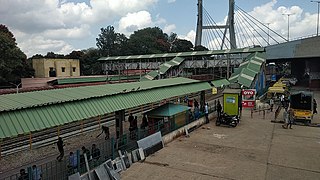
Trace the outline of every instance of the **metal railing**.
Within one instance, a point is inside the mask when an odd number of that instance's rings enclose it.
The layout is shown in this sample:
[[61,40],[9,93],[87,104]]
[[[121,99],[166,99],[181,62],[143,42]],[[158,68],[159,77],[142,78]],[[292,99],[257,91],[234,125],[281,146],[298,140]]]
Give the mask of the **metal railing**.
[[[102,142],[94,144],[100,150],[100,155],[94,154],[91,148],[85,147],[90,150],[90,154],[88,158],[88,162],[90,170],[95,168],[104,162],[109,159],[115,159],[118,155],[118,150],[125,151],[130,151],[134,149],[138,148],[137,141],[157,132],[161,131],[162,136],[174,131],[204,116],[204,112],[196,112],[187,111],[185,114],[185,120],[181,123],[177,124],[174,117],[170,119],[158,121],[152,124],[149,123],[146,128],[138,128],[133,131],[127,131],[117,139],[113,137]],[[69,161],[74,157],[70,158],[69,153],[71,152],[66,152],[62,160],[61,161],[53,160],[49,162],[37,165],[38,172],[41,172],[42,180],[61,180],[68,179],[68,176],[77,172],[84,175],[87,171],[82,150],[77,150],[73,152],[77,163],[73,164]],[[16,173],[7,177],[1,178],[1,180],[17,180],[21,176],[19,172]],[[30,179],[34,179],[33,176],[35,172],[33,171],[32,167],[27,167],[26,170],[27,175],[24,175]],[[216,110],[215,104],[209,105],[209,112],[210,113]]]

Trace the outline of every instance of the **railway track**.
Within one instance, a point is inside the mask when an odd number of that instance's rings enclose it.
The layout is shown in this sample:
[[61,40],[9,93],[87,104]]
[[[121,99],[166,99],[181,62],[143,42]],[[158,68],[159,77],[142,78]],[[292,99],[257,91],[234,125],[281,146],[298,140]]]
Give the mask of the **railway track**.
[[[100,117],[101,118],[99,123],[98,117],[92,118],[85,120],[79,122],[79,121],[61,126],[60,129],[60,136],[66,139],[74,137],[79,135],[80,132],[85,133],[96,130],[99,126],[99,124],[105,124],[105,123],[109,126],[113,126],[115,123],[115,119],[114,112]],[[1,156],[4,156],[16,153],[22,151],[30,149],[30,135],[22,135],[24,136],[19,136],[15,138],[5,139],[1,142]],[[37,148],[53,144],[57,141],[58,134],[57,131],[57,126],[56,128],[52,128],[37,132],[32,133],[32,148]],[[126,116],[130,113],[134,114],[144,112],[153,108],[151,104],[141,106],[137,107],[126,110],[125,114]],[[214,99],[222,95],[215,95],[215,96],[211,94],[211,90],[206,90],[206,96],[208,96],[207,100]],[[200,96],[200,92],[188,95],[189,99],[194,98]],[[172,101],[178,99],[175,97],[167,99],[167,101]],[[159,105],[163,102],[152,103],[155,106]]]

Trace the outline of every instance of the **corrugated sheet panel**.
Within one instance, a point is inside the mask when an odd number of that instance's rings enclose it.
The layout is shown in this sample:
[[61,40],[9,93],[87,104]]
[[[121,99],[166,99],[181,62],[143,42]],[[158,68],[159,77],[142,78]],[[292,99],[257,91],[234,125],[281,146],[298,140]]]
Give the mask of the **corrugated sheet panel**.
[[[133,91],[130,93],[120,93],[120,94],[104,96],[99,98],[90,98],[79,101],[72,101],[59,104],[52,104],[52,105],[29,108],[11,111],[0,112],[0,138],[6,138],[16,136],[18,135],[53,127],[88,118],[113,112],[119,110],[135,107],[141,105],[159,101],[165,99],[177,96],[182,96],[186,94],[198,92],[203,90],[207,90],[212,87],[206,82],[193,81],[192,83],[187,83],[173,86],[169,86],[162,88],[156,88],[139,91]],[[154,81],[161,84],[162,81]],[[190,82],[188,79],[184,81]]]
[[246,60],[240,64],[239,68],[235,69],[235,71],[228,80],[232,83],[238,83],[243,85],[247,87],[250,87],[255,78],[255,77],[261,70],[261,68],[263,64],[266,60],[265,58],[266,56],[264,52],[257,52],[250,54],[246,59]]
[[128,83],[110,84],[105,85],[89,86],[84,86],[80,87],[59,89],[40,91],[29,92],[25,93],[14,94],[0,95],[0,111],[8,111],[12,110],[32,107],[65,102],[86,99],[90,98],[129,92],[130,91],[141,90],[145,90],[162,87],[183,84],[192,83],[198,81],[192,79],[184,78],[178,77],[180,78],[173,78],[154,81],[148,81]]
[[226,79],[221,79],[219,80],[211,81],[211,83],[212,83],[214,87],[221,87],[222,85],[226,86],[230,84],[230,82]]
[[103,57],[99,58],[98,61],[118,61],[122,60],[139,59],[144,59],[161,58],[180,57],[199,56],[208,56],[221,54],[225,54],[244,53],[259,52],[263,52],[265,51],[264,48],[258,47],[254,48],[249,48],[221,50],[201,51],[182,52],[178,53],[170,53],[158,54],[138,55],[123,56]]
[[187,111],[190,107],[177,104],[167,103],[169,104],[166,104],[150,111],[146,113],[147,116],[151,116],[166,117],[170,117],[176,114]]

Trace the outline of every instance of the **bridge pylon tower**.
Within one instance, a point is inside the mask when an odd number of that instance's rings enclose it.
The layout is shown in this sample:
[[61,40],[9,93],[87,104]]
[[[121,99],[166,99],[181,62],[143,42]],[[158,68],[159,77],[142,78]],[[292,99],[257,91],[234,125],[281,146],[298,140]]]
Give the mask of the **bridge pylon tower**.
[[229,30],[229,37],[228,41],[230,42],[230,49],[235,49],[237,48],[236,43],[235,33],[234,24],[234,7],[235,1],[233,0],[229,0],[229,11],[227,21],[225,25],[203,25],[203,0],[198,0],[198,5],[197,3],[198,9],[197,22],[196,37],[195,42],[195,46],[199,46],[202,45],[202,33],[203,29],[224,29],[224,31],[221,45],[220,49],[223,49],[224,44],[226,40],[227,30]]

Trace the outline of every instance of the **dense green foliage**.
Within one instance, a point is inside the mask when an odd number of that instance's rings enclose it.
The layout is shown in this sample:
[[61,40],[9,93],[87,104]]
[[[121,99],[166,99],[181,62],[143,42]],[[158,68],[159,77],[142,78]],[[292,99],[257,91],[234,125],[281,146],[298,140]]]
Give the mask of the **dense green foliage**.
[[19,84],[20,79],[23,77],[30,77],[34,75],[34,71],[31,65],[31,62],[27,61],[27,57],[26,56],[17,46],[14,36],[5,25],[0,24],[0,83],[3,84]]

